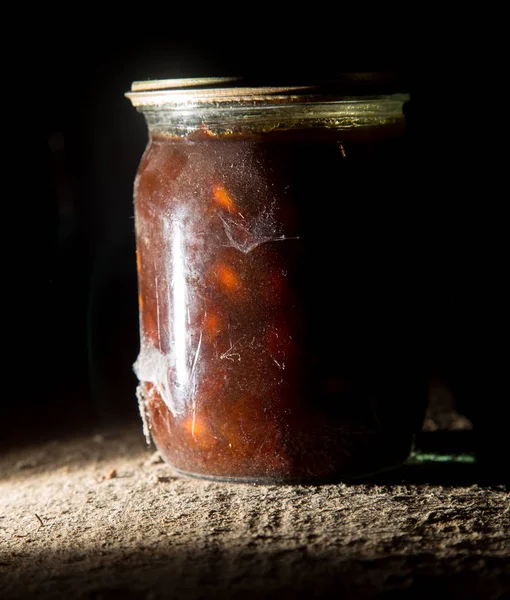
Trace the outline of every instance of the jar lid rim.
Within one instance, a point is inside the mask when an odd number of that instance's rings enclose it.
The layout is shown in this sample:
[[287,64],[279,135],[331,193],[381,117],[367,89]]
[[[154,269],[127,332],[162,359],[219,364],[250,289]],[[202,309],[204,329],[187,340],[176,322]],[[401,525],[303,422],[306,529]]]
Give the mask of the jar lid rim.
[[132,93],[136,92],[162,90],[201,88],[209,88],[213,86],[222,86],[226,84],[232,84],[241,79],[238,77],[201,77],[197,78],[180,78],[168,79],[133,81],[131,88]]
[[213,77],[169,79],[138,81],[132,82],[131,91],[125,94],[136,107],[165,104],[176,105],[184,103],[207,103],[269,101],[280,101],[294,102],[301,99],[328,100],[354,99],[358,97],[365,99],[369,97],[400,96],[396,91],[387,89],[388,78],[379,73],[351,73],[328,80],[312,82],[291,81],[290,84],[276,85],[241,77]]

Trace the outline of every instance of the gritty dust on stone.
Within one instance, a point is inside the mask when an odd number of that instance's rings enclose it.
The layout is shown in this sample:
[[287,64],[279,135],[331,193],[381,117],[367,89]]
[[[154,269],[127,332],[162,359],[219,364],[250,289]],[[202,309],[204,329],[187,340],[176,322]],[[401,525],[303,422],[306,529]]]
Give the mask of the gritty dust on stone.
[[[424,591],[444,588],[462,598],[500,598],[510,591],[510,532],[509,495],[504,487],[476,485],[388,484],[381,483],[335,484],[320,486],[256,486],[181,478],[147,447],[139,428],[105,433],[101,443],[89,436],[9,453],[0,458],[0,567],[2,600],[13,598],[179,598],[342,597],[372,598],[399,593],[422,599]],[[43,455],[42,463],[29,469],[17,469],[18,461],[30,460]],[[117,476],[105,477],[99,486],[98,479],[115,471]]]

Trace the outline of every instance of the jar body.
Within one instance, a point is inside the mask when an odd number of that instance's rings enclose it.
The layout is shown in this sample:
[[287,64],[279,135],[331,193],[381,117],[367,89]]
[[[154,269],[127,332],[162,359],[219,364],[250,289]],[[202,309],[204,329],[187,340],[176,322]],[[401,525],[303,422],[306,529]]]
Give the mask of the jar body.
[[401,224],[409,203],[405,187],[405,143],[402,122],[341,130],[314,128],[215,135],[200,130],[181,137],[152,133],[134,185],[140,308],[141,350],[135,369],[141,383],[140,394],[152,436],[163,457],[181,473],[222,479],[269,482],[326,480],[351,477],[397,464],[408,456],[413,433],[422,418],[427,391],[417,354],[420,286],[411,231]]

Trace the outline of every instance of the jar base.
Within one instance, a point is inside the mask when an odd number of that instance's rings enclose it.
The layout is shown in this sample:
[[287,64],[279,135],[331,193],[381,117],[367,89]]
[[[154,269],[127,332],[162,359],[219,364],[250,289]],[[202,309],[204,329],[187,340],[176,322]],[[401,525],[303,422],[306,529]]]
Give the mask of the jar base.
[[405,459],[394,463],[362,472],[353,474],[333,474],[328,476],[318,477],[308,477],[302,476],[290,477],[282,476],[264,477],[250,476],[246,477],[213,475],[188,472],[172,467],[175,472],[180,476],[193,479],[224,483],[252,485],[273,485],[284,486],[301,485],[305,486],[324,485],[330,485],[344,483],[354,483],[378,475],[396,470],[404,464]]

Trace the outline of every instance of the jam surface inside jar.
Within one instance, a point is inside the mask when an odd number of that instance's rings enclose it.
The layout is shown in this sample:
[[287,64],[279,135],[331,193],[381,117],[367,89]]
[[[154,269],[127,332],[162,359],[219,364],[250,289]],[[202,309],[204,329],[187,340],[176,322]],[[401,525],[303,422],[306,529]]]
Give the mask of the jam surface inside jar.
[[152,132],[135,181],[135,208],[141,339],[141,352],[134,367],[140,382],[141,408],[161,455],[180,472],[203,477],[259,482],[314,481],[356,476],[400,463],[406,458],[426,400],[426,385],[420,376],[416,354],[419,272],[412,230],[403,223],[410,211],[406,190],[406,151],[403,118],[393,122],[345,129],[300,127],[272,131],[213,134],[204,127],[182,136]]

